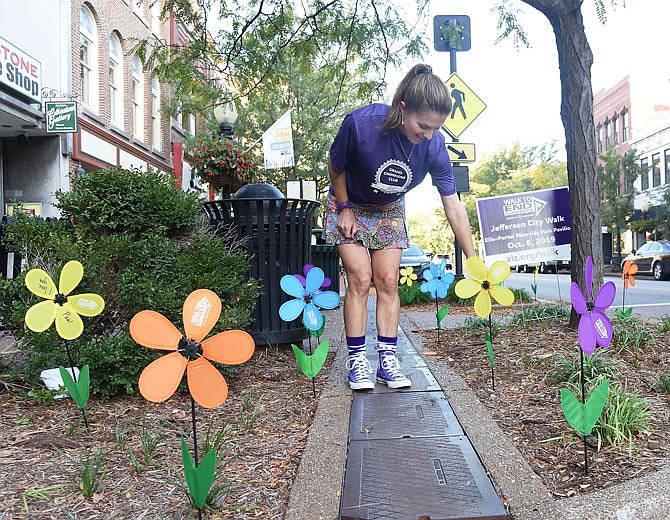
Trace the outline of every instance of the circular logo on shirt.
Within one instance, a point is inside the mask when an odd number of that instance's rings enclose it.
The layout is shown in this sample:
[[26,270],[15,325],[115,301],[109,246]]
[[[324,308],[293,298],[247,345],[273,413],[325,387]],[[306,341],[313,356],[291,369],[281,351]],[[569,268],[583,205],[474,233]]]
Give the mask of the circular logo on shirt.
[[391,159],[381,164],[375,175],[375,180],[371,185],[375,192],[380,191],[384,193],[401,193],[407,191],[412,179],[412,171],[408,164],[398,160]]

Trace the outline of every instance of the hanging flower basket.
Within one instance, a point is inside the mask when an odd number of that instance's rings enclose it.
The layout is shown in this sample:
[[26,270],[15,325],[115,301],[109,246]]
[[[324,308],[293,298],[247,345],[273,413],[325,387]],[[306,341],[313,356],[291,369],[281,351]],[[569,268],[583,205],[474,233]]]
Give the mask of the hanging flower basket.
[[261,169],[258,162],[250,152],[244,150],[236,141],[214,134],[205,134],[198,137],[189,154],[192,160],[192,166],[197,177],[202,181],[215,187],[238,186],[259,181]]

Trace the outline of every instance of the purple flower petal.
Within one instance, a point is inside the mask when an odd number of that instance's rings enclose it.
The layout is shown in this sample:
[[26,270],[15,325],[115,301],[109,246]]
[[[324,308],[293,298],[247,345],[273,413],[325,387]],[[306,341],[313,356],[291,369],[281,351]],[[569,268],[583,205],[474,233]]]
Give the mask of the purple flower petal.
[[587,294],[587,299],[590,300],[591,298],[592,284],[593,274],[592,276],[593,269],[593,265],[592,260],[590,256],[588,256],[586,261],[585,270],[585,278]]
[[304,276],[300,274],[294,274],[293,276],[298,279],[303,287],[305,287],[306,282]]
[[309,272],[314,266],[313,264],[308,263],[303,266],[303,273],[305,277],[307,276]]
[[578,314],[582,315],[587,312],[587,304],[583,294],[580,287],[576,282],[572,282],[570,288],[570,294],[573,307]]
[[613,336],[613,329],[610,319],[601,311],[596,308],[591,315],[591,320],[593,325],[594,339],[600,347],[606,347],[611,343]]
[[583,314],[580,318],[578,330],[578,338],[579,344],[584,353],[591,355],[595,350],[596,342],[596,338],[594,334],[594,326],[591,318],[591,314]]
[[613,281],[608,281],[602,286],[595,297],[594,302],[594,306],[596,309],[605,310],[611,305],[614,300],[616,293],[616,287]]

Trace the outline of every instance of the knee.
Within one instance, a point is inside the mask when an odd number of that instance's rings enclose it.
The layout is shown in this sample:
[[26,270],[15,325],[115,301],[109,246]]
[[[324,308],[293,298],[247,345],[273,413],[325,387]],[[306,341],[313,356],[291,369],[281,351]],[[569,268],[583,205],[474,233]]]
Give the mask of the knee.
[[367,296],[369,292],[371,285],[371,278],[372,276],[370,272],[361,271],[356,273],[347,273],[347,277],[348,287],[347,291],[358,296],[364,295]]
[[390,270],[374,275],[375,286],[379,291],[387,293],[396,293],[398,289],[398,282],[399,274],[397,270]]

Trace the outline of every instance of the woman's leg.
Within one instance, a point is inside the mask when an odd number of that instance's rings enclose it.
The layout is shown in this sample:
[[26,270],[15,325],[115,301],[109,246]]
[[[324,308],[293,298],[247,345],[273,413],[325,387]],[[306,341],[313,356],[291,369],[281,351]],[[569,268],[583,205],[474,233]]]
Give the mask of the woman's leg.
[[386,384],[391,388],[401,388],[411,386],[411,381],[399,372],[399,365],[395,356],[397,341],[397,336],[400,308],[398,290],[399,268],[402,250],[396,249],[370,250],[372,269],[377,299],[376,317],[378,337],[379,367],[377,371],[377,381]]
[[372,370],[366,355],[366,345],[367,303],[371,282],[372,271],[368,250],[358,241],[358,243],[338,245],[338,252],[342,260],[347,278],[347,289],[344,301],[344,318],[349,358],[347,363],[349,386],[355,390],[369,390],[374,388],[374,383],[370,377]]

